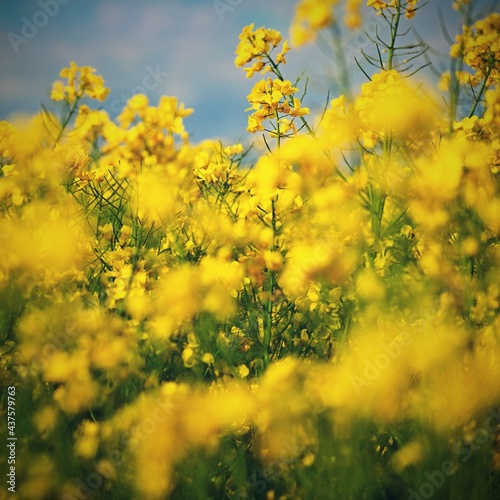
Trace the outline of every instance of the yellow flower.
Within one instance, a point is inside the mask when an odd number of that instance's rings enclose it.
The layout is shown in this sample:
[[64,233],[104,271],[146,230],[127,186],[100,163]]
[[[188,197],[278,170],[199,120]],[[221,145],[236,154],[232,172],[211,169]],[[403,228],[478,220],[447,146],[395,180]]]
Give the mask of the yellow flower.
[[278,64],[282,63],[286,63],[285,55],[290,51],[290,46],[288,40],[284,40],[281,52],[277,54],[276,59],[276,63]]
[[66,78],[67,83],[60,81],[54,82],[52,89],[51,98],[57,101],[65,100],[69,103],[73,103],[84,95],[103,102],[109,93],[109,89],[104,86],[104,79],[99,75],[94,74],[96,70],[89,66],[78,66],[73,60],[69,67],[63,68],[59,75],[62,78]]
[[55,101],[59,101],[64,100],[65,96],[65,87],[63,82],[61,81],[55,81],[53,84],[50,96],[51,99]]
[[249,68],[243,68],[246,73],[246,78],[251,78],[254,74],[259,72],[264,68],[265,64],[263,61],[257,61]]
[[108,223],[103,226],[99,226],[99,230],[106,240],[111,241],[113,237],[113,225],[110,223]]
[[384,299],[385,295],[385,288],[379,277],[375,273],[373,270],[365,269],[357,275],[356,281],[357,289],[361,297],[370,300],[380,300]]
[[299,46],[316,37],[316,32],[330,24],[333,20],[333,15],[332,6],[338,2],[338,0],[302,0],[295,6],[295,12],[290,31],[291,40],[294,46]]
[[301,103],[299,99],[294,97],[293,100],[293,106],[291,110],[289,112],[290,116],[295,117],[308,115],[310,112],[309,108],[303,107],[301,107]]
[[66,384],[60,386],[54,391],[53,396],[54,400],[64,412],[71,414],[75,414],[86,408],[88,408],[96,396],[98,391],[98,385],[87,375],[81,378],[72,379]]
[[96,455],[99,445],[99,426],[96,422],[88,421],[84,421],[80,426],[77,432],[77,436],[75,446],[75,454],[86,459],[92,459]]
[[[234,62],[236,67],[242,67],[246,64],[255,60],[251,68],[244,68],[247,74],[247,78],[251,77],[256,72],[264,73],[270,70],[270,67],[265,65],[263,61],[264,56],[269,56],[271,50],[279,45],[282,41],[282,37],[279,31],[261,27],[254,30],[254,23],[244,27],[239,36],[239,43],[235,51],[236,57]],[[289,50],[288,42],[285,41],[281,52],[276,59],[277,64],[286,62],[284,56]]]
[[[293,86],[289,80],[273,79],[269,78],[268,80],[261,80],[255,84],[251,92],[247,97],[251,106],[247,110],[256,110],[253,114],[249,116],[247,131],[254,133],[257,131],[265,130],[263,123],[267,118],[276,118],[280,116],[278,123],[280,128],[270,133],[275,136],[285,136],[291,129],[294,134],[298,133],[296,127],[293,122],[293,118],[309,114],[309,108],[301,108],[301,101],[297,98],[291,98],[299,89]],[[292,117],[291,120],[281,115],[288,115]],[[289,99],[293,100],[291,108]]]
[[290,26],[290,36],[291,42],[295,47],[299,47],[313,40],[314,40],[315,36],[314,32],[300,24]]
[[[370,82],[363,84],[361,93],[356,99],[354,107],[359,117],[360,124],[367,130],[383,137],[396,137],[400,139],[413,140],[420,135],[430,131],[436,120],[436,112],[439,108],[434,100],[424,95],[419,95],[409,80],[405,78],[395,70],[389,70],[375,74]],[[401,109],[406,110],[402,114]]]
[[362,24],[361,11],[361,6],[364,0],[347,0],[346,11],[344,19],[346,26],[352,30],[360,28]]
[[494,86],[500,79],[500,69],[497,62],[500,58],[500,13],[494,12],[486,18],[478,20],[472,27],[464,26],[462,34],[457,35],[455,44],[450,49],[450,56],[457,57],[463,53],[464,62],[476,71],[474,78],[476,84],[484,80],[486,87]]
[[37,429],[41,433],[53,430],[57,422],[58,416],[57,409],[52,406],[47,405],[42,408],[34,415],[33,420]]
[[380,13],[382,11],[386,9],[391,9],[394,11],[401,9],[404,12],[407,19],[412,19],[414,16],[417,8],[417,4],[419,0],[407,0],[406,2],[402,2],[399,0],[367,0],[367,6],[372,7]]
[[86,375],[88,368],[88,361],[85,356],[79,353],[72,355],[66,352],[61,351],[56,353],[48,359],[44,367],[44,378],[46,381],[59,383],[68,381],[74,378]]
[[250,372],[248,368],[245,364],[243,364],[238,366],[238,373],[241,378],[246,378],[249,374]]
[[210,353],[204,353],[201,359],[205,364],[212,365],[214,362],[214,356]]
[[405,469],[410,466],[419,464],[423,460],[424,456],[424,450],[422,444],[418,441],[411,441],[405,445],[394,454],[391,460],[392,465],[396,472],[400,473]]

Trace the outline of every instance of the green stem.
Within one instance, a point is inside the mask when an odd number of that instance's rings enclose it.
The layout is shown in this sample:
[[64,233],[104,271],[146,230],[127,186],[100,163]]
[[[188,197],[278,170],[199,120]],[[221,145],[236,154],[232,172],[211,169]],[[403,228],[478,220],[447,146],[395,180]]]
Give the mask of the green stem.
[[268,53],[266,53],[264,54],[271,66],[272,70],[276,75],[279,79],[283,80],[284,79],[278,67],[278,66],[270,56]]
[[[275,284],[275,275],[274,271],[267,269],[267,296],[265,300],[263,314],[263,325],[264,365],[264,371],[270,363],[271,357],[272,324],[273,308],[273,299]],[[272,250],[275,249],[276,221],[275,202],[277,197],[274,197],[271,202],[271,217],[272,215],[271,224],[273,232],[272,245]]]
[[79,100],[80,102],[81,96],[77,95],[73,104],[68,114],[62,123],[61,128],[54,142],[54,147],[55,147],[61,138],[65,130],[72,118],[78,106]]
[[278,151],[279,151],[281,143],[281,135],[280,130],[279,115],[277,110],[276,113],[276,122],[277,130],[276,128],[277,136],[277,147]]
[[388,54],[387,69],[392,71],[393,67],[393,60],[396,41],[397,34],[400,20],[401,16],[401,9],[402,11],[401,1],[397,1],[397,8],[395,16],[395,20],[391,30],[391,41],[390,45],[388,49]]
[[[460,45],[458,58],[456,63],[452,58],[450,70],[450,94],[449,117],[449,135],[453,134],[453,124],[456,120],[457,116],[457,111],[460,94],[460,87],[459,76],[463,69],[464,62],[463,57],[465,48],[463,39]],[[468,6],[466,9],[460,8],[460,12],[462,19],[462,24],[469,27],[472,21],[471,14],[471,6]]]
[[340,89],[341,93],[347,97],[348,101],[352,101],[351,89],[348,68],[344,50],[343,49],[343,41],[341,37],[341,33],[338,24],[335,22],[333,22],[332,27],[332,32],[334,48],[334,52],[336,57],[336,62],[339,69],[339,79]]
[[456,65],[453,61],[451,65],[450,78],[450,94],[449,117],[449,134],[453,134],[453,124],[456,120],[457,110],[460,92],[460,83],[457,75],[462,71],[463,65],[463,59],[461,55]]
[[492,66],[490,66],[485,74],[483,82],[480,90],[478,94],[476,95],[473,106],[468,116],[470,118],[472,117],[480,101],[481,101],[482,95],[486,87],[487,81],[490,75],[492,68]]
[[267,272],[268,276],[268,289],[267,291],[269,295],[266,299],[264,306],[264,316],[263,320],[264,336],[263,340],[264,348],[264,371],[270,363],[271,355],[272,322],[273,305],[272,300],[272,295],[274,288],[274,279],[273,272],[268,270]]
[[[341,354],[344,347],[345,342],[348,336],[349,331],[351,323],[351,322],[352,309],[350,305],[347,309],[347,313],[344,322],[344,326],[341,333],[340,337],[338,340],[338,345],[337,349],[339,354]],[[337,357],[337,364],[340,360],[340,357]]]
[[[270,64],[273,72],[279,79],[283,81],[285,79],[284,78],[278,67],[278,66],[273,60],[268,53],[264,53],[264,55]],[[303,116],[300,119],[302,123],[310,134],[314,136],[314,132],[307,122]],[[293,106],[293,97],[289,95],[288,99],[289,103]]]

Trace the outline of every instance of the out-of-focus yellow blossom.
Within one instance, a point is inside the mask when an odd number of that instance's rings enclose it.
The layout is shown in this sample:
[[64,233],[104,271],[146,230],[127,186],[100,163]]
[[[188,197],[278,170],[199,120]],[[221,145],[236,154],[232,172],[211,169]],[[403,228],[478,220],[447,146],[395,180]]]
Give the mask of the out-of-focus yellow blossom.
[[484,119],[485,125],[500,127],[500,86],[496,86],[493,88],[488,90],[485,94],[485,108]]
[[[439,431],[454,429],[467,423],[482,408],[488,405],[487,401],[498,403],[499,380],[498,375],[498,357],[500,353],[497,346],[487,351],[481,350],[472,356],[450,358],[446,364],[441,364],[441,369],[430,371],[424,380],[422,390],[416,392],[412,400],[413,413],[417,418],[430,419],[433,426]],[[474,390],[481,385],[481,391]]]
[[45,432],[49,432],[53,430],[57,422],[58,417],[58,413],[56,409],[52,406],[46,406],[42,408],[34,415],[33,420],[36,427],[40,433],[44,434]]
[[358,258],[356,250],[342,245],[331,246],[322,240],[297,241],[291,246],[287,256],[286,264],[280,278],[281,285],[288,295],[294,296],[305,294],[311,280],[323,277],[334,283],[341,283],[347,278],[354,268]]
[[213,354],[209,353],[204,353],[201,359],[202,361],[208,365],[212,365],[214,362],[214,358]]
[[[469,84],[475,85],[479,83],[472,79],[472,75],[465,71],[458,71],[454,74],[456,74],[456,78],[461,86],[465,86]],[[451,76],[449,71],[447,71],[442,74],[438,83],[438,88],[442,91],[447,91],[449,88],[451,80]]]
[[[328,26],[336,21],[334,7],[341,2],[338,0],[301,0],[295,7],[295,11],[290,30],[290,38],[293,46],[299,47],[311,41],[316,39],[318,31]],[[351,29],[358,29],[361,25],[361,8],[362,0],[347,0],[345,7],[344,20],[346,25]]]
[[401,472],[408,467],[419,463],[423,460],[425,455],[423,446],[421,442],[417,441],[412,441],[397,451],[394,455],[392,459],[392,465],[396,472]]
[[[147,165],[168,164],[177,154],[176,135],[180,138],[184,145],[188,140],[188,134],[185,129],[183,119],[194,111],[190,108],[185,108],[184,104],[179,102],[177,98],[172,96],[162,96],[157,106],[147,105],[141,94],[138,98],[131,97],[117,119],[119,123],[109,122],[103,126],[103,135],[106,142],[102,149],[105,154],[101,160],[107,164],[120,165],[126,175],[141,162]],[[181,160],[180,154],[177,158]]]
[[382,300],[385,296],[385,289],[383,284],[380,279],[373,271],[369,269],[365,269],[358,275],[356,279],[357,285],[357,289],[361,297],[362,297],[368,300]]
[[183,351],[182,354],[182,358],[185,366],[189,368],[193,366],[196,362],[196,359],[194,350],[190,347],[186,347]]
[[75,451],[76,455],[88,459],[93,459],[97,452],[99,444],[99,426],[96,422],[88,421],[84,421],[77,431],[77,437],[75,445]]
[[88,362],[86,358],[77,352],[74,356],[72,356],[64,352],[58,352],[46,360],[44,368],[44,379],[49,382],[54,382],[58,383],[67,382],[75,378],[86,376],[88,369]]
[[96,469],[99,474],[103,477],[107,479],[115,480],[116,478],[116,468],[114,464],[109,460],[104,459],[99,461],[98,460]]
[[158,285],[152,298],[155,302],[156,309],[152,323],[152,333],[160,338],[168,338],[183,322],[188,320],[199,310],[200,304],[200,286],[198,273],[194,267],[188,266],[183,266],[181,268],[169,271],[158,283]]
[[0,219],[0,232],[3,236],[3,260],[0,265],[0,269],[24,271],[33,276],[40,276],[46,273],[62,271],[76,265],[82,265],[89,256],[85,247],[86,240],[85,227],[71,216],[78,208],[68,199],[56,206],[43,202],[33,202],[25,206],[18,216]]
[[54,391],[53,398],[63,412],[70,414],[76,414],[89,407],[97,395],[99,385],[87,375],[85,375],[71,380],[66,384],[60,386]]
[[345,11],[344,21],[347,27],[353,30],[361,28],[362,24],[361,8],[364,0],[347,0],[346,7],[345,5],[346,13]]
[[241,378],[246,378],[249,374],[250,372],[248,368],[245,364],[243,364],[238,366],[238,373]]
[[202,286],[204,288],[202,302],[202,306],[204,309],[222,317],[224,317],[234,312],[235,306],[234,299],[237,295],[237,292],[242,289],[242,283],[244,270],[242,265],[236,261],[231,262],[225,259],[215,257],[207,256],[200,263],[199,269],[200,271],[199,279]]
[[347,102],[345,95],[339,97],[331,100],[329,108],[326,111],[320,124],[318,135],[324,142],[324,146],[329,148],[336,147],[343,147],[347,145],[357,137],[359,127],[357,118],[354,110]]
[[435,123],[438,106],[427,96],[418,94],[410,81],[394,70],[388,70],[374,75],[371,81],[362,85],[361,94],[356,98],[354,106],[362,127],[382,138],[395,138],[413,141],[420,136],[429,132]]
[[87,141],[92,145],[102,132],[103,132],[104,128],[109,122],[109,115],[103,110],[91,110],[87,105],[79,105],[78,115],[76,117],[74,126],[75,130],[69,139],[72,143],[82,139]]
[[453,9],[458,10],[462,7],[467,5],[471,3],[471,0],[455,0],[452,5]]
[[308,195],[324,184],[330,176],[336,172],[336,165],[328,153],[328,141],[314,138],[309,135],[303,135],[295,137],[293,141],[288,141],[283,144],[280,149],[279,156],[283,163],[291,165],[295,171],[296,168],[300,174],[296,179],[295,184],[299,190],[297,194]]
[[147,223],[153,224],[157,227],[175,219],[179,213],[185,212],[186,204],[195,199],[196,195],[196,189],[186,177],[187,170],[171,164],[163,166],[156,166],[144,171],[137,176],[134,195],[131,202],[139,217]]
[[256,192],[261,200],[267,199],[268,200],[273,199],[279,192],[282,196],[286,196],[287,192],[297,195],[299,186],[298,182],[299,180],[296,174],[292,170],[290,165],[284,161],[280,161],[276,156],[264,156],[259,159],[250,179],[254,184]]
[[[372,329],[371,335],[361,335],[353,337],[349,350],[345,353],[337,366],[329,369],[318,370],[315,390],[323,403],[339,410],[339,423],[349,423],[344,421],[345,415],[361,414],[372,414],[390,421],[398,416],[402,408],[401,394],[407,388],[409,381],[409,374],[405,367],[406,351],[411,343],[410,337],[404,332],[399,332],[393,327],[387,326],[385,331],[380,328]],[[379,396],[384,393],[384,397]]]
[[[180,455],[180,450],[176,450],[178,446],[178,441],[170,427],[163,428],[163,432],[145,435],[143,439],[136,448],[134,464],[135,488],[137,492],[142,498],[159,499],[165,496],[171,489],[173,485],[173,470],[174,460]],[[143,419],[148,415],[145,413]],[[151,407],[152,412],[155,407]]]
[[25,479],[16,491],[21,496],[27,498],[31,498],[35,500],[41,500],[51,494],[51,492],[56,484],[57,472],[53,459],[46,454],[36,454],[30,461],[28,472]]
[[448,200],[453,198],[456,194],[459,187],[462,176],[463,168],[463,156],[461,153],[461,142],[455,141],[447,143],[443,141],[435,157],[429,159],[424,156],[421,157],[419,164],[419,175],[414,177],[413,180],[420,194],[426,198],[435,198],[443,200]]
[[181,385],[171,382],[161,386],[160,390],[148,395],[144,394],[131,405],[123,409],[106,424],[104,433],[109,436],[131,429],[128,451],[135,465],[133,472],[135,487],[140,496],[151,498],[162,498],[173,487],[173,468],[193,445],[211,448],[216,444],[220,432],[225,429],[236,428],[250,415],[254,412],[255,402],[248,390],[235,384],[225,387],[214,387],[209,390],[194,390],[185,385]]
[[[10,179],[6,183],[4,180],[0,186],[0,199],[7,199],[10,195],[17,206],[21,205],[29,198],[36,198],[40,193],[48,192],[59,199],[66,194],[62,188],[61,184],[68,181],[74,172],[87,167],[90,159],[81,145],[67,144],[54,146],[54,139],[58,133],[58,119],[54,115],[40,113],[30,118],[20,117],[13,121],[12,125],[0,128],[3,137],[0,143],[0,158],[4,175]],[[14,198],[19,196],[19,202]]]
[[99,226],[99,230],[106,240],[111,241],[113,236],[113,227],[111,223],[108,223],[103,226]]

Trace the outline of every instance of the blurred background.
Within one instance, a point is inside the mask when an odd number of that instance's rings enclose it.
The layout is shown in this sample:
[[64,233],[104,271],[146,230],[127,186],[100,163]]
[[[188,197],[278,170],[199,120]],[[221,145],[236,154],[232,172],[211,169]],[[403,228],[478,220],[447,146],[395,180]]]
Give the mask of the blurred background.
[[[0,119],[12,118],[13,113],[32,114],[39,110],[42,103],[50,106],[49,94],[52,82],[57,79],[60,69],[73,60],[79,65],[92,65],[104,78],[111,91],[104,105],[95,101],[94,106],[101,105],[114,118],[132,94],[141,93],[147,94],[152,104],[156,104],[161,95],[174,95],[196,111],[184,121],[194,143],[207,138],[219,138],[231,142],[245,137],[247,96],[259,75],[246,80],[244,71],[234,66],[235,49],[241,29],[250,23],[279,30],[287,37],[297,1],[291,0],[148,0],[140,2],[128,0],[20,0],[0,3]],[[293,81],[303,70],[309,79],[308,92],[303,104],[314,110],[324,107],[328,90],[331,99],[340,93],[335,81],[336,67],[328,48],[328,37],[325,33],[317,43],[293,50],[288,54],[284,76]],[[443,32],[443,22],[452,39],[459,30],[460,22],[449,0],[429,0],[411,23],[418,35],[436,50],[428,53],[438,71],[447,70],[446,57],[449,45]],[[345,30],[343,46],[351,72],[351,83],[354,90],[366,79],[355,63],[354,57],[360,58],[360,50],[369,51],[371,43],[363,30],[352,32]],[[372,36],[383,19],[370,8],[364,7],[364,29]],[[427,67],[420,75],[429,78],[437,78]],[[364,64],[370,74],[375,69]],[[415,40],[413,32],[408,41]]]

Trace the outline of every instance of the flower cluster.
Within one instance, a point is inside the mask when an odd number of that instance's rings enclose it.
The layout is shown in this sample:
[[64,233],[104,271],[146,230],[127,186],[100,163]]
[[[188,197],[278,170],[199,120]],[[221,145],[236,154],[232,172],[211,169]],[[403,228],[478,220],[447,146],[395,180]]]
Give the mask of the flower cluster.
[[475,74],[471,76],[472,85],[477,85],[484,80],[487,87],[492,86],[499,82],[500,78],[500,14],[494,13],[489,16],[476,22],[472,27],[464,26],[463,33],[456,37],[456,42],[450,49],[450,55],[453,57],[463,56],[464,62],[474,70]]
[[240,41],[236,49],[236,54],[235,63],[236,67],[242,67],[251,61],[255,61],[250,68],[243,68],[247,74],[247,78],[251,78],[256,73],[265,73],[273,68],[268,64],[278,64],[286,62],[285,56],[289,52],[290,48],[287,40],[284,41],[281,52],[276,55],[276,62],[271,61],[271,55],[274,49],[277,48],[283,39],[281,33],[277,31],[263,27],[255,29],[253,23],[244,28],[239,37]]
[[51,98],[55,101],[60,101],[64,100],[69,103],[73,103],[84,95],[103,102],[109,93],[109,89],[104,86],[104,79],[99,75],[94,74],[96,70],[89,66],[78,66],[75,62],[71,62],[70,66],[62,69],[59,76],[66,79],[66,83],[58,79],[52,86]]
[[309,109],[301,106],[301,100],[293,96],[299,89],[293,86],[291,82],[287,80],[274,79],[268,78],[267,81],[263,79],[256,83],[251,92],[247,97],[249,102],[252,106],[247,110],[255,110],[253,114],[249,116],[247,131],[253,133],[260,130],[264,131],[263,121],[270,118],[276,119],[276,124],[275,129],[270,132],[274,136],[286,136],[290,130],[296,135],[297,129],[293,121],[294,118],[309,114]]
[[[336,22],[335,7],[342,2],[339,0],[302,0],[296,5],[294,17],[290,29],[290,36],[293,46],[298,47],[316,39],[317,32]],[[362,23],[361,12],[361,8],[362,0],[346,0],[344,7],[345,10],[344,19],[346,26],[352,29],[359,29]]]
[[396,12],[400,9],[403,11],[407,19],[412,19],[415,15],[417,8],[418,0],[367,0],[367,5],[372,7],[376,10],[381,14],[385,10]]

